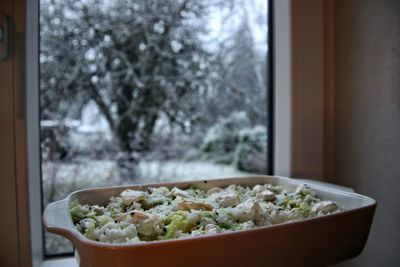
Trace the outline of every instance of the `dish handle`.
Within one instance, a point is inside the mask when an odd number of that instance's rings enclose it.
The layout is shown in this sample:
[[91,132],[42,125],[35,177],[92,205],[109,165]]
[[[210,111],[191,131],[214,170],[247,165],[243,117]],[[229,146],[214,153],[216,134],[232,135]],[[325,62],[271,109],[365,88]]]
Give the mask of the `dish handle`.
[[71,219],[69,216],[69,207],[68,202],[69,204],[68,198],[48,204],[43,213],[43,222],[47,230],[52,233],[59,234],[68,238],[72,241],[73,237],[73,233],[72,233],[70,224]]

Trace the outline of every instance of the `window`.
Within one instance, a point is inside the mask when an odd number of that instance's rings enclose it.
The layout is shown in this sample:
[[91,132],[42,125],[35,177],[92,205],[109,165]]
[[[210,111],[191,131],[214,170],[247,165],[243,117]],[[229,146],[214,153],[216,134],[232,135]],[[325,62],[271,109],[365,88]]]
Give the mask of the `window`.
[[[48,0],[40,0],[40,132],[43,205],[64,197],[72,191],[86,187],[186,179],[197,179],[245,175],[251,173],[266,173],[271,170],[271,113],[270,58],[268,53],[270,40],[268,33],[268,0],[212,0],[196,1],[174,0],[162,1]],[[67,240],[45,233],[46,256],[72,252],[72,248]]]

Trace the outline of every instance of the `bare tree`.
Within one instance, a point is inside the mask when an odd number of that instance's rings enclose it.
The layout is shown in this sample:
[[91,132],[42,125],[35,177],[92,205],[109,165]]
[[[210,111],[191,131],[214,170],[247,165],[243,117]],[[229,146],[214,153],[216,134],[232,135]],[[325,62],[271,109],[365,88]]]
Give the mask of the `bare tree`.
[[[107,121],[120,151],[118,158],[122,178],[134,178],[136,165],[141,157],[150,150],[156,122],[162,117],[168,118],[170,124],[181,129],[182,133],[200,136],[220,117],[227,117],[234,111],[245,111],[253,124],[264,124],[266,120],[265,104],[266,100],[266,65],[265,54],[259,52],[255,47],[246,9],[247,2],[243,0],[130,0],[80,0],[42,0],[41,11],[41,83],[42,119],[77,118],[88,101],[93,100]],[[235,21],[240,17],[241,22],[235,27],[228,29],[229,33],[225,40],[220,39],[220,48],[211,52],[202,36],[207,30],[207,21],[210,8],[226,10],[226,19],[232,16]]]
[[41,28],[41,88],[43,107],[42,113],[44,117],[67,116],[72,113],[76,114],[89,99],[94,100],[108,122],[121,151],[119,161],[123,177],[132,177],[140,154],[149,150],[150,142],[156,121],[162,112],[171,122],[185,127],[185,120],[190,120],[201,92],[200,87],[204,87],[207,77],[208,55],[198,37],[198,33],[202,31],[203,24],[195,21],[201,19],[205,10],[204,2],[185,0],[112,1],[65,1],[49,0],[46,5],[42,5]]

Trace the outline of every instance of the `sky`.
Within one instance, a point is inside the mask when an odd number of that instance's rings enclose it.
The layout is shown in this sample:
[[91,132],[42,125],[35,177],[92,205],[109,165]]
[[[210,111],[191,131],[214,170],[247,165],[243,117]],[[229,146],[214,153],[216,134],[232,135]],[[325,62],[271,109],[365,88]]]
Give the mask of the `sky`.
[[[208,23],[208,37],[211,40],[217,40],[221,41],[227,38],[232,30],[237,29],[241,21],[242,17],[247,16],[254,40],[257,49],[266,53],[268,48],[267,43],[268,29],[267,25],[268,5],[268,0],[235,0],[237,7],[232,11],[227,8],[223,9],[215,7],[210,13]],[[213,49],[213,44],[209,45]]]

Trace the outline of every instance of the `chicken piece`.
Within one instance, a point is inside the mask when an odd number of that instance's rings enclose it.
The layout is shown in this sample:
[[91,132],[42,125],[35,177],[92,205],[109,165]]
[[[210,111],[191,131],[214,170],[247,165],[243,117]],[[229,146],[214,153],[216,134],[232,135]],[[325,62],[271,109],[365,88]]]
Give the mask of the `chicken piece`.
[[129,213],[132,215],[132,222],[136,224],[137,223],[142,223],[147,220],[151,218],[153,216],[147,213],[142,211],[134,210]]
[[223,189],[218,187],[214,187],[212,188],[207,191],[207,195],[210,195],[221,192],[222,190],[223,192]]
[[269,190],[267,189],[266,189],[262,191],[258,193],[257,192],[257,197],[261,199],[266,201],[270,201],[275,199],[275,194]]
[[207,210],[209,211],[213,209],[213,206],[207,203],[198,202],[190,200],[184,200],[179,203],[177,209],[180,210],[186,211],[195,210]]
[[259,185],[255,185],[252,190],[256,193],[260,193],[264,189],[263,186]]
[[118,222],[122,222],[122,221],[131,223],[132,221],[132,216],[128,213],[122,213],[115,215],[114,220]]
[[175,187],[171,190],[171,194],[176,197],[179,196],[185,198],[189,198],[190,196],[190,194],[186,191],[180,189],[176,187]]
[[237,206],[235,208],[231,208],[230,212],[235,219],[240,222],[244,222],[252,220],[253,221],[258,221],[260,218],[262,211],[261,207],[258,203],[251,200],[247,200],[247,201],[241,203]]
[[132,218],[131,223],[135,224],[136,227],[138,232],[139,233],[145,236],[154,236],[158,235],[162,233],[163,226],[164,226],[162,221],[158,216],[149,214],[145,212],[141,211],[131,211],[130,214]]
[[317,212],[321,212],[325,214],[333,212],[337,209],[337,204],[331,201],[322,201],[318,203],[312,208],[312,211]]
[[104,207],[101,207],[97,205],[95,205],[94,204],[93,209],[96,213],[97,215],[101,215],[104,214]]
[[163,196],[168,196],[170,192],[170,191],[167,187],[161,186],[163,187],[158,187],[148,188],[148,189],[151,193],[152,194]]
[[307,195],[307,197],[306,195],[304,199],[305,203],[307,203],[309,205],[314,201],[317,199],[315,197],[311,195]]
[[132,190],[130,189],[126,189],[128,190],[124,190],[120,195],[123,200],[123,204],[127,206],[131,205],[133,202],[137,202],[142,201],[146,199],[146,195],[145,192],[141,191]]
[[146,212],[135,210],[130,211],[125,213],[118,214],[114,219],[119,222],[123,221],[131,223],[141,223],[150,218],[151,218],[152,215],[146,213]]
[[222,195],[218,197],[218,202],[224,206],[225,207],[230,207],[238,205],[240,202],[239,198],[237,194],[232,192],[227,192],[229,193],[222,194]]
[[233,185],[229,185],[226,189],[226,191],[235,192],[236,192],[237,188],[237,185],[235,184],[231,184]]
[[218,229],[216,225],[214,224],[207,224],[204,229],[204,232],[207,234],[216,234],[218,233]]

